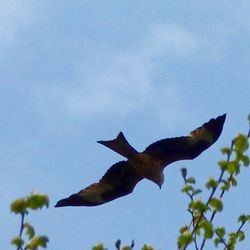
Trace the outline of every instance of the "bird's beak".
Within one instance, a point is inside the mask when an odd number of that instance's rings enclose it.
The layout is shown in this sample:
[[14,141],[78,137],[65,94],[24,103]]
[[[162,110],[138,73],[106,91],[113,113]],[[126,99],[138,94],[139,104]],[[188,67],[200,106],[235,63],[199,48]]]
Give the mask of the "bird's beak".
[[163,185],[160,184],[158,185],[161,190],[161,186]]

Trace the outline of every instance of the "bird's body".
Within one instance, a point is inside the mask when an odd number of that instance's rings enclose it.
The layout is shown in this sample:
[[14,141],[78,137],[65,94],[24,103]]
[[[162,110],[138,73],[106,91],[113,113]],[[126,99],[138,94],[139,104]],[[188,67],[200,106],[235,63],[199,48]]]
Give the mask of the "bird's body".
[[152,157],[146,152],[137,152],[127,141],[122,132],[120,132],[117,137],[113,140],[107,141],[98,141],[98,143],[102,144],[115,151],[119,154],[127,158],[129,165],[133,167],[137,174],[142,178],[146,178],[153,181],[154,176],[159,176],[159,182],[161,183],[156,183],[161,186],[164,180],[163,169],[162,163],[158,160],[157,160]]
[[144,178],[145,178],[152,181],[158,185],[161,189],[161,187],[164,181],[164,176],[163,171],[164,169],[160,161],[158,161],[154,160],[151,156],[144,152],[140,152],[134,159],[128,159],[128,161],[138,174]]
[[185,136],[160,140],[148,146],[143,152],[139,152],[132,147],[121,132],[118,135],[115,139],[107,141],[99,141],[97,142],[113,150],[127,159],[127,161],[122,161],[115,164],[110,168],[98,183],[95,183],[75,194],[65,199],[60,200],[56,205],[56,207],[68,206],[94,206],[102,204],[131,193],[138,182],[145,178],[152,181],[161,187],[164,181],[164,176],[163,171],[165,167],[175,161],[195,158],[214,143],[219,137],[222,131],[226,115],[222,115],[204,124],[200,127],[191,132],[189,136]]

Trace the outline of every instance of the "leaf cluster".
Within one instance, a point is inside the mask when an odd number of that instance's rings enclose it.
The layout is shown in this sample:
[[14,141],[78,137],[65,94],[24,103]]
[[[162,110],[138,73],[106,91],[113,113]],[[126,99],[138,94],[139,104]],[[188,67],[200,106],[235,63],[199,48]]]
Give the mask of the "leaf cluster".
[[[231,188],[238,185],[237,177],[243,167],[248,167],[250,161],[247,152],[249,145],[250,129],[247,135],[240,134],[233,139],[230,147],[226,147],[221,150],[222,154],[227,158],[218,162],[218,165],[220,170],[220,174],[218,178],[210,177],[205,185],[205,189],[211,191],[209,196],[204,202],[200,197],[196,198],[198,194],[202,194],[202,189],[196,188],[195,185],[196,181],[194,177],[188,177],[187,169],[182,169],[181,171],[184,182],[182,192],[188,196],[190,200],[187,211],[190,213],[191,217],[190,223],[181,227],[177,244],[179,249],[184,250],[193,244],[196,250],[202,250],[204,247],[207,240],[213,240],[215,247],[217,247],[221,244],[223,245],[224,249],[231,250],[235,249],[237,242],[244,240],[245,234],[242,229],[246,222],[250,222],[250,215],[242,215],[238,218],[239,226],[234,232],[227,232],[226,228],[222,226],[218,227],[214,227],[214,219],[216,214],[222,212],[224,208],[223,199],[225,192],[229,192]],[[250,121],[250,115],[249,117],[249,123]]]
[[16,214],[20,214],[21,218],[21,222],[19,235],[14,237],[11,242],[17,249],[18,250],[36,250],[40,248],[38,247],[45,248],[46,248],[49,241],[48,237],[43,235],[36,235],[35,229],[30,223],[26,222],[24,217],[28,215],[30,210],[36,210],[41,209],[44,207],[48,207],[49,205],[49,200],[47,195],[35,193],[32,193],[26,197],[22,198],[16,200],[12,203],[10,208],[12,212]]

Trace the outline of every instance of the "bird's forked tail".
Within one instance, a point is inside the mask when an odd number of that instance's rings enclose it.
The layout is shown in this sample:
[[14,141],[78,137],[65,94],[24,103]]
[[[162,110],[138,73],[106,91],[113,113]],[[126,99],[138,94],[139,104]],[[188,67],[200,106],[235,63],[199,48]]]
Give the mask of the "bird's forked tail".
[[122,132],[120,132],[116,138],[112,140],[104,141],[96,141],[101,144],[102,144],[128,159],[130,159],[134,157],[138,152],[129,144]]

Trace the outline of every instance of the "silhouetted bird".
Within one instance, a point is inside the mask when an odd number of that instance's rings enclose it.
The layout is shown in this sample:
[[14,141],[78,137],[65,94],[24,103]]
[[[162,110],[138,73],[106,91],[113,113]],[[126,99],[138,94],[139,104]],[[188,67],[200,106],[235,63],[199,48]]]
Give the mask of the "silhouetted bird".
[[161,188],[164,181],[164,176],[163,171],[165,167],[171,163],[179,160],[194,159],[213,144],[219,137],[222,131],[226,115],[225,114],[209,121],[193,131],[187,136],[163,139],[156,142],[150,145],[141,153],[137,152],[127,141],[122,132],[113,140],[97,142],[115,151],[119,154],[127,158],[127,161],[121,161],[111,166],[99,182],[91,185],[77,193],[59,201],[58,202],[55,207],[72,206],[93,206],[100,205],[131,193],[138,182],[145,178],[150,180],[157,184]]

